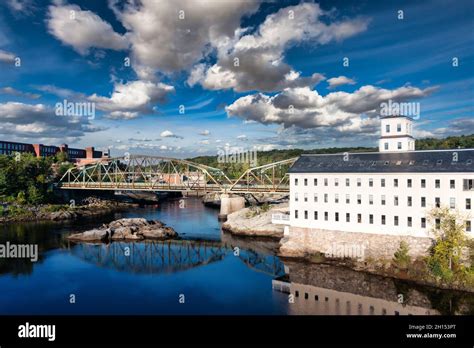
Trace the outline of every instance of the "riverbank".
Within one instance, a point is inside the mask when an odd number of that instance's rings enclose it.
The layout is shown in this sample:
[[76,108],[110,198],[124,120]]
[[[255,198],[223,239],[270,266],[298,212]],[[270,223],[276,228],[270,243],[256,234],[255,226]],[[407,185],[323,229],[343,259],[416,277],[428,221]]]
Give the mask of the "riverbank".
[[122,211],[135,206],[137,204],[96,199],[86,200],[85,204],[77,205],[53,204],[46,204],[33,206],[12,204],[2,209],[0,216],[0,223],[24,222],[41,221],[63,221],[108,214],[113,212]]
[[287,212],[288,208],[288,203],[282,203],[280,204],[272,205],[252,206],[235,212],[228,215],[227,220],[222,226],[223,230],[235,235],[257,237],[282,238],[284,234],[284,225],[276,225],[272,223],[272,214]]

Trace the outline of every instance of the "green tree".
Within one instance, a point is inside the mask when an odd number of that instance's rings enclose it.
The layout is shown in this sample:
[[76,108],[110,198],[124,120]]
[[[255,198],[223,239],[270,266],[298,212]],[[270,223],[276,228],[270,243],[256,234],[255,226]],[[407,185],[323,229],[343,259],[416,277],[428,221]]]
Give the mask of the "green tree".
[[411,259],[409,255],[409,248],[408,244],[404,241],[401,241],[398,249],[394,254],[393,262],[395,266],[401,269],[407,269],[411,262]]
[[468,241],[465,230],[465,222],[466,218],[458,213],[451,210],[447,207],[436,208],[429,212],[428,217],[432,226],[432,232],[436,237],[435,243],[428,258],[428,266],[433,275],[445,281],[450,281],[456,276],[462,277],[472,272],[472,268],[466,267],[463,261],[463,251],[468,249]]

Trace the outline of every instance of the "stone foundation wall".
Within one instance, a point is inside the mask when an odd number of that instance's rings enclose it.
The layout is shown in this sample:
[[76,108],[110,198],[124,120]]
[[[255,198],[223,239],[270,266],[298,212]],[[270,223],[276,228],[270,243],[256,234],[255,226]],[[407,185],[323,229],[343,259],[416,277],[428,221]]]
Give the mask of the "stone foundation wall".
[[347,257],[357,259],[361,261],[368,258],[381,259],[392,259],[402,240],[408,243],[409,249],[409,255],[415,257],[427,255],[429,249],[433,242],[432,238],[424,237],[401,236],[350,232],[294,227],[290,227],[288,236],[282,240],[282,245],[280,249],[281,255],[289,257],[302,257],[317,253],[322,253],[334,258]]

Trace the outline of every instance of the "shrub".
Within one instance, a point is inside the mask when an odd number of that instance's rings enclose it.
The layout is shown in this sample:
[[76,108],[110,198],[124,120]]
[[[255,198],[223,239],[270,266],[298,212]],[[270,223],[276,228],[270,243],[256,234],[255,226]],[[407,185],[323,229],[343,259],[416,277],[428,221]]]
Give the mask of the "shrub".
[[404,241],[401,241],[398,249],[394,254],[393,262],[395,266],[401,269],[407,269],[411,262],[411,259],[409,255],[409,248],[408,244]]

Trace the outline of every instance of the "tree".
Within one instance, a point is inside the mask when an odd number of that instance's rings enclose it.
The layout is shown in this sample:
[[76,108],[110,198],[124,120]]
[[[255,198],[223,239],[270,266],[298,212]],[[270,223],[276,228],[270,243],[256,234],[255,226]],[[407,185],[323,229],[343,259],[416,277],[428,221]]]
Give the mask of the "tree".
[[445,281],[451,281],[455,275],[462,275],[470,272],[469,268],[463,264],[463,252],[468,246],[468,239],[465,232],[465,224],[466,218],[457,212],[451,210],[447,207],[436,208],[429,212],[428,217],[433,227],[432,232],[436,237],[435,243],[428,259],[428,265],[432,273],[437,277]]
[[409,247],[406,241],[401,241],[398,249],[394,254],[393,262],[395,266],[401,269],[407,269],[411,262],[411,259],[409,255]]

